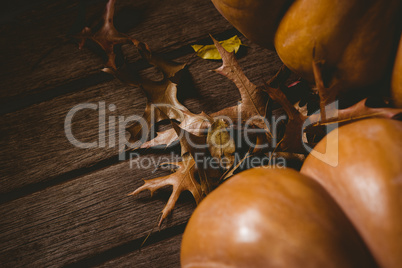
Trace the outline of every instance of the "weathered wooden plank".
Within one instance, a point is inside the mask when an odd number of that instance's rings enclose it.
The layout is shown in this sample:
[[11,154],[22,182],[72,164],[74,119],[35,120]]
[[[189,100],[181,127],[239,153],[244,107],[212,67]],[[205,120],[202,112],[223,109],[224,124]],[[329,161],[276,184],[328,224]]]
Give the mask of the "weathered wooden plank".
[[[35,105],[20,111],[2,116],[0,123],[2,131],[0,144],[4,149],[0,151],[1,193],[5,193],[24,186],[42,181],[73,170],[88,166],[101,160],[117,154],[117,148],[103,148],[83,149],[75,147],[67,140],[64,128],[65,119],[70,109],[81,103],[90,103],[98,105],[100,101],[105,101],[107,105],[116,103],[117,111],[109,115],[116,115],[127,116],[135,113],[140,114],[145,105],[145,99],[139,90],[124,86],[115,80],[99,86],[91,87],[81,92],[67,95]],[[86,142],[98,141],[99,120],[97,111],[87,109],[77,113],[73,120],[72,130],[77,139]]]
[[[109,148],[107,143],[105,148],[84,149],[76,148],[65,138],[64,123],[66,115],[76,104],[87,103],[97,104],[104,101],[106,105],[113,104],[116,108],[115,112],[108,111],[107,116],[126,116],[140,114],[145,105],[145,98],[138,89],[126,86],[99,71],[103,60],[88,50],[79,51],[74,44],[66,44],[51,53],[32,71],[32,67],[47,50],[54,46],[54,38],[70,31],[79,9],[79,0],[48,1],[29,2],[29,7],[15,9],[16,13],[1,22],[0,32],[7,42],[0,46],[2,52],[0,76],[2,83],[0,91],[0,103],[7,113],[0,118],[0,198],[4,203],[0,205],[0,259],[1,267],[32,267],[89,266],[103,263],[107,266],[165,267],[178,265],[180,235],[195,205],[190,195],[185,195],[178,204],[171,218],[163,225],[162,232],[152,237],[140,253],[136,250],[157,221],[158,216],[169,195],[169,190],[163,191],[152,200],[146,192],[138,198],[125,196],[142,184],[140,177],[149,178],[169,173],[163,170],[153,173],[153,168],[130,168],[130,161],[118,162],[116,147]],[[183,62],[190,60],[189,70],[192,81],[181,85],[179,95],[190,111],[210,113],[236,103],[239,97],[234,85],[226,79],[208,70],[218,67],[221,63],[194,59],[188,45],[212,34],[231,32],[232,27],[214,9],[210,1],[148,0],[119,0],[117,10],[129,21],[117,22],[129,35],[148,43],[154,51]],[[240,61],[250,79],[258,84],[274,73],[281,64],[275,54],[252,45]],[[98,140],[98,116],[97,111],[87,109],[78,113],[73,121],[73,132],[79,140],[89,142]],[[104,8],[104,1],[92,0],[88,12],[93,15]],[[124,47],[130,62],[135,62],[140,58],[134,49]],[[160,155],[145,155],[140,159],[157,159]],[[153,69],[145,69],[144,74],[151,75]],[[140,14],[141,19],[129,17]],[[16,0],[14,4],[26,1]],[[106,132],[106,142],[110,138]]]
[[[56,179],[63,174],[82,168],[88,167],[118,154],[118,146],[109,148],[107,143],[109,136],[106,132],[106,148],[83,149],[75,147],[67,140],[64,130],[64,120],[70,109],[81,103],[90,103],[97,104],[104,100],[106,105],[113,104],[117,107],[114,112],[108,112],[107,116],[129,116],[133,114],[141,115],[145,104],[145,99],[139,90],[122,84],[116,80],[108,82],[66,95],[0,117],[1,138],[0,143],[0,178],[1,186],[0,191],[3,195],[3,199],[12,199],[13,194],[8,196],[3,194],[15,191],[21,187],[29,187],[33,184]],[[239,95],[234,85],[227,79],[209,70],[219,67],[220,62],[192,58],[192,63],[188,66],[192,81],[183,84],[179,89],[179,96],[190,110],[197,113],[203,111],[210,113],[237,103]],[[270,77],[280,67],[280,61],[274,53],[249,44],[248,52],[239,60],[250,80],[260,84],[262,80]],[[98,112],[87,109],[77,113],[73,120],[73,133],[79,140],[90,142],[98,140]],[[192,54],[177,59],[182,62],[188,61]],[[153,69],[147,69],[145,74],[150,75]]]
[[[59,37],[68,33],[76,20],[79,9],[79,0],[73,1],[47,1],[41,2],[19,16],[17,23],[9,23],[0,28],[2,37],[5,41],[0,47],[2,52],[0,78],[2,85],[0,92],[0,103],[10,110],[21,101],[28,103],[32,95],[44,92],[51,95],[56,93],[51,89],[56,88],[60,95],[64,93],[62,85],[94,76],[100,72],[103,63],[100,57],[86,49],[79,51],[76,44],[66,43],[57,48]],[[155,53],[163,53],[175,50],[208,36],[208,33],[216,34],[232,28],[215,9],[210,1],[201,1],[191,0],[184,3],[180,0],[168,0],[164,1],[150,0],[133,1],[129,0],[119,0],[117,4],[117,19],[121,28],[127,30],[127,34],[142,41],[147,42]],[[136,49],[124,46],[129,61],[134,62],[140,58]],[[104,1],[94,1],[89,4],[89,11],[102,10],[104,6]],[[36,68],[32,69],[42,56],[56,45],[57,49],[51,51],[40,63]],[[119,20],[119,9],[122,14]],[[105,77],[100,77],[100,82]],[[1,108],[7,113],[6,108]]]
[[180,247],[182,235],[180,234],[172,237],[165,240],[160,241],[149,246],[145,247],[140,251],[135,251],[131,253],[104,263],[104,264],[97,266],[100,267],[141,267],[145,268],[154,267],[152,268],[180,267]]
[[[130,162],[126,161],[83,177],[61,184],[13,201],[0,206],[0,261],[3,267],[57,267],[79,263],[84,264],[98,255],[109,254],[113,257],[113,248],[121,249],[123,253],[127,247],[131,250],[138,249],[144,239],[156,224],[161,211],[170,193],[170,189],[158,191],[154,198],[150,198],[148,193],[142,193],[138,198],[126,195],[144,183],[139,178],[166,175],[169,171],[158,171],[153,174],[154,166],[146,168],[139,168],[135,165],[130,169]],[[179,202],[171,217],[162,226],[162,230],[167,230],[159,240],[170,236],[168,228],[185,224],[196,204],[189,195],[185,195]],[[167,159],[159,159],[160,154],[140,158],[144,161],[163,161]],[[176,234],[181,233],[183,227],[172,232]]]

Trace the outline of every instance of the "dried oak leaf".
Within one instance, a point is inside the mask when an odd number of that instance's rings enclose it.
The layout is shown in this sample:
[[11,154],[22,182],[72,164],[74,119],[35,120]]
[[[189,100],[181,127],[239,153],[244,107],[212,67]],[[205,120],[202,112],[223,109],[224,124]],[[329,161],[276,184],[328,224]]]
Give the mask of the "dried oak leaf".
[[335,91],[325,87],[322,78],[320,62],[314,61],[312,62],[316,86],[319,93],[320,99],[320,115],[316,114],[311,115],[308,119],[310,123],[317,122],[316,126],[334,123],[345,124],[361,119],[377,117],[382,118],[392,118],[402,113],[402,109],[382,107],[378,108],[375,108],[367,106],[367,98],[362,100],[354,105],[344,109],[336,109],[334,105],[328,104],[328,101],[334,99],[333,95]]
[[[238,105],[224,109],[210,116],[224,115],[228,116],[237,121],[239,113],[244,121],[254,116],[260,116],[261,118],[265,118],[265,113],[267,98],[263,90],[252,83],[243,72],[238,62],[237,61],[233,52],[229,52],[224,49],[218,41],[211,36],[212,39],[218,51],[222,57],[223,65],[214,71],[230,79],[237,87],[241,96],[241,101]],[[267,128],[259,119],[252,122],[262,128]]]
[[[148,135],[153,124],[157,123],[165,119],[174,119],[178,121],[183,121],[191,114],[186,107],[181,104],[177,99],[177,84],[172,81],[186,65],[166,60],[153,54],[149,48],[145,43],[139,42],[137,46],[143,58],[153,65],[163,73],[163,79],[160,81],[153,81],[142,77],[138,77],[125,68],[124,67],[116,69],[106,67],[102,70],[112,74],[125,84],[141,88],[147,99],[146,107],[141,121],[134,124],[126,129],[130,134],[129,142],[132,144],[138,141],[145,142]],[[161,115],[161,111],[169,117],[167,118]]]
[[[211,123],[212,118],[203,112],[199,114],[194,114],[188,111],[183,111],[184,120],[182,120],[179,126],[180,128],[185,130],[191,133],[191,134],[199,136],[206,135],[205,133],[209,127]],[[149,148],[158,146],[163,145],[167,147],[179,139],[176,131],[172,128],[162,132],[158,132],[156,137],[142,144],[140,148]]]
[[[154,81],[140,77],[138,77],[131,73],[125,68],[114,69],[106,67],[102,70],[112,74],[117,78],[124,83],[133,86],[141,88],[147,99],[146,107],[142,119],[142,125],[139,121],[126,129],[130,134],[130,143],[134,143],[141,140],[144,143],[153,125],[165,119],[174,119],[178,121],[182,121],[192,115],[190,111],[177,100],[177,84],[171,81],[178,79],[180,71],[184,69],[187,64],[178,63],[166,60],[152,53],[147,44],[138,41],[137,47],[143,58],[163,73],[163,79],[160,81]],[[161,115],[161,111],[169,117],[167,118]],[[142,126],[146,126],[145,130]]]
[[86,27],[75,37],[80,40],[79,46],[80,50],[84,45],[87,39],[90,39],[97,43],[105,52],[108,57],[108,60],[105,66],[116,70],[114,46],[122,44],[133,44],[137,46],[140,42],[135,39],[131,38],[124,34],[118,32],[114,26],[113,20],[115,8],[115,0],[109,0],[106,7],[103,17],[103,25],[97,32],[93,33],[89,27]]
[[[231,118],[234,123],[237,123],[239,119],[245,121],[252,117],[255,119],[251,121],[251,124],[263,129],[266,129],[268,133],[269,131],[264,121],[267,101],[267,97],[261,88],[256,86],[246,77],[236,59],[233,52],[231,53],[225,50],[220,44],[220,43],[211,36],[215,46],[221,56],[223,61],[223,65],[214,71],[225,76],[235,83],[241,95],[241,101],[238,105],[226,108],[210,115],[210,117],[225,116]],[[181,121],[180,127],[196,135],[208,129],[210,125],[205,114],[195,115],[188,111],[184,113],[184,121]],[[161,145],[169,145],[178,139],[178,138],[174,130],[168,130],[158,133],[157,137],[143,144],[140,148],[148,148]]]
[[173,128],[176,132],[176,134],[180,137],[180,141],[182,152],[188,153],[192,156],[195,161],[200,181],[203,196],[209,194],[216,185],[217,179],[222,175],[218,169],[214,169],[214,166],[208,164],[208,161],[213,160],[213,158],[210,158],[210,153],[207,146],[207,136],[198,136],[191,133],[179,127],[178,123],[171,121]]
[[222,119],[217,119],[211,126],[208,131],[207,140],[208,145],[211,156],[219,159],[221,167],[229,168],[233,165],[234,161],[234,154],[236,149],[234,140],[227,129],[229,125],[226,121]]
[[141,86],[147,98],[146,108],[142,117],[146,123],[147,129],[143,129],[143,124],[137,122],[126,130],[130,133],[130,142],[133,143],[143,139],[140,137],[147,137],[147,136],[152,125],[166,119],[161,113],[161,111],[168,116],[169,119],[174,119],[178,121],[184,121],[184,112],[189,112],[187,108],[180,103],[177,99],[177,85],[168,79],[164,79],[162,82],[148,81],[144,81]]
[[172,78],[178,74],[186,65],[185,63],[178,63],[171,61],[169,61],[157,55],[153,54],[151,50],[147,44],[142,42],[137,43],[137,47],[142,57],[146,60],[151,64],[158,68],[163,74],[164,75],[164,79],[171,78]]
[[[345,109],[338,109],[333,105],[326,103],[331,96],[330,89],[324,87],[320,70],[317,62],[313,62],[316,85],[320,98],[320,114],[316,113],[309,116],[306,116],[299,112],[289,101],[283,92],[278,88],[272,88],[265,84],[265,90],[271,98],[282,106],[288,117],[288,121],[284,135],[279,145],[281,150],[296,153],[305,153],[302,136],[304,132],[321,137],[327,133],[322,131],[322,126],[335,123],[341,124],[340,125],[367,118],[377,117],[384,118],[393,118],[402,113],[402,109],[390,108],[373,108],[366,105],[367,98],[362,100],[354,105]],[[302,126],[306,126],[304,130]]]
[[381,107],[379,108],[371,107],[367,106],[368,97],[347,108],[343,109],[331,110],[327,111],[326,120],[324,121],[321,120],[321,115],[317,114],[314,114],[308,117],[309,122],[313,123],[316,122],[312,127],[325,125],[337,123],[341,125],[355,121],[368,118],[385,118],[392,119],[402,114],[402,109],[396,108]]
[[201,185],[196,181],[195,176],[197,172],[194,159],[190,154],[186,154],[183,158],[182,162],[166,163],[161,164],[164,166],[168,165],[172,165],[178,167],[177,171],[175,173],[165,176],[148,180],[144,180],[144,185],[140,187],[133,192],[128,195],[135,195],[145,190],[148,190],[153,194],[155,190],[156,190],[169,185],[173,186],[173,190],[171,195],[167,203],[162,211],[162,216],[160,220],[158,225],[160,226],[165,218],[170,214],[174,207],[181,193],[186,190],[190,191],[194,198],[197,204],[202,200],[202,194]]
[[[221,174],[214,174],[212,170],[205,168],[200,161],[196,161],[193,159],[203,160],[207,158],[208,151],[207,151],[205,146],[206,140],[206,136],[196,136],[180,128],[178,124],[171,120],[170,121],[177,136],[180,137],[180,141],[183,151],[185,151],[182,162],[170,163],[163,164],[175,165],[180,168],[174,173],[170,175],[149,180],[145,180],[145,184],[129,195],[135,195],[145,190],[150,190],[152,195],[154,191],[168,185],[172,185],[173,189],[172,193],[165,207],[162,212],[162,216],[158,226],[160,226],[163,221],[172,211],[181,193],[187,190],[191,192],[194,197],[197,204],[201,201],[201,199],[211,191],[214,186],[214,182],[213,178],[219,178]],[[198,172],[200,183],[197,181],[195,177]],[[168,116],[161,111],[161,114],[166,117]]]
[[283,108],[288,116],[288,120],[283,138],[280,142],[279,146],[281,150],[286,151],[298,153],[299,152],[304,152],[303,148],[301,143],[303,134],[301,130],[302,126],[307,118],[307,117],[299,112],[289,101],[286,96],[279,88],[275,88],[271,87],[266,84],[265,89],[271,99],[280,104]]

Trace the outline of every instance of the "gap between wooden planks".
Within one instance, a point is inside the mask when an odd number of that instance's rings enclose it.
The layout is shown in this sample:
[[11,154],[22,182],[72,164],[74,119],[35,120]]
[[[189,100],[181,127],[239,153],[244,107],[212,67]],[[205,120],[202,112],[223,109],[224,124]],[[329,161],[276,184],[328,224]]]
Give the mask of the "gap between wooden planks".
[[[134,198],[124,195],[142,184],[140,177],[149,178],[161,175],[150,170],[132,170],[128,168],[129,162],[106,161],[99,171],[89,169],[89,175],[74,174],[64,179],[62,184],[51,185],[29,195],[0,205],[0,213],[2,214],[0,248],[0,259],[11,266],[34,263],[39,265],[51,263],[58,266],[74,263],[98,262],[103,253],[144,238],[154,224],[167,198],[161,200],[161,195],[156,195],[154,199],[146,198],[143,204]],[[109,103],[115,102],[119,113],[130,115],[134,106],[138,114],[145,101],[136,89],[122,85],[117,79],[104,84],[89,88],[81,92],[76,92],[6,115],[6,122],[8,137],[15,142],[8,148],[6,142],[4,148],[9,150],[0,159],[7,159],[9,168],[8,178],[3,185],[19,190],[22,184],[29,187],[30,183],[52,180],[78,168],[92,165],[103,159],[112,159],[117,154],[115,149],[84,150],[75,148],[64,138],[63,118],[70,108],[81,101],[90,102],[105,100]],[[197,94],[188,96],[183,102],[194,112],[204,111],[211,112],[236,103],[239,97],[235,86],[227,79],[215,73],[207,71],[218,67],[220,63],[197,59],[189,68],[193,87],[190,92]],[[275,54],[251,45],[246,56],[239,60],[250,80],[257,82],[274,74],[280,63]],[[90,140],[97,138],[97,113],[77,115],[77,137]],[[185,225],[195,205],[191,202],[178,205],[168,226]],[[153,75],[152,69],[146,69],[144,75]],[[47,174],[61,174],[50,178]],[[179,246],[176,242],[174,250],[178,251]],[[21,130],[29,129],[29,135]],[[133,99],[137,99],[138,103],[133,105]],[[38,113],[45,115],[38,118]]]
[[[128,250],[138,250],[140,244],[155,225],[159,215],[170,193],[168,189],[160,191],[154,198],[149,197],[149,193],[142,194],[138,197],[126,196],[131,191],[143,184],[141,177],[166,175],[170,171],[160,170],[152,174],[153,167],[146,169],[130,168],[129,162],[124,162],[82,177],[79,179],[55,186],[34,194],[21,198],[0,206],[0,261],[3,267],[58,267],[78,262],[96,262],[96,255],[108,253],[112,257],[119,257],[112,250],[117,247],[127,254],[125,249],[128,244]],[[166,230],[161,239],[170,236],[170,233],[181,233],[184,225],[175,231],[168,231],[176,226],[185,224],[195,206],[190,195],[186,195],[178,204],[172,216],[162,226],[162,230]],[[160,155],[151,155],[150,158],[157,160]]]
[[[0,48],[3,52],[0,79],[2,86],[0,90],[0,104],[4,105],[19,98],[50,91],[54,88],[99,73],[103,63],[101,57],[93,53],[85,47],[81,52],[76,44],[68,41],[65,36],[75,25],[81,6],[78,0],[71,1],[42,1],[32,10],[27,11],[12,21],[2,25],[0,33],[6,42],[2,42]],[[202,1],[190,0],[183,3],[181,0],[167,0],[163,1],[151,0],[117,0],[115,21],[121,21],[120,17],[126,18],[120,23],[116,23],[118,29],[129,27],[125,33],[137,39],[149,44],[154,53],[164,53],[178,49],[208,36],[209,33],[216,34],[223,32],[232,28],[213,6],[211,1]],[[101,18],[106,1],[90,1],[87,10],[84,14],[89,13],[92,21],[96,18]],[[128,62],[135,62],[140,58],[135,48],[126,46]],[[40,63],[36,65],[43,55],[46,55]],[[124,14],[119,17],[119,12]]]
[[[124,85],[115,79],[114,80],[79,91],[64,95],[48,101],[34,105],[16,112],[7,114],[1,117],[0,124],[2,131],[0,158],[0,181],[2,185],[0,193],[4,194],[17,191],[19,188],[56,179],[64,174],[79,169],[92,166],[97,163],[118,155],[118,147],[108,148],[83,149],[74,147],[66,138],[64,130],[64,120],[69,110],[79,103],[98,103],[104,100],[106,105],[112,104],[116,105],[116,112],[110,112],[107,116],[129,116],[133,114],[141,115],[145,104],[145,98],[139,89]],[[237,103],[239,95],[234,85],[227,79],[209,70],[219,67],[220,62],[212,62],[199,59],[194,59],[197,60],[188,67],[192,80],[188,86],[179,90],[183,94],[187,94],[184,104],[192,111],[198,113],[202,111],[210,113]],[[280,61],[274,53],[251,46],[247,55],[239,60],[251,80],[257,83],[274,73],[280,65]],[[88,109],[78,113],[73,120],[73,132],[77,139],[88,142],[98,140],[98,112]],[[184,63],[188,57],[192,57],[191,54],[177,59]],[[153,69],[146,69],[143,74],[148,75],[153,74]],[[12,199],[13,195],[8,194],[8,199]]]
[[138,246],[130,242],[124,245],[114,248],[96,256],[81,260],[77,262],[67,265],[66,268],[71,267],[88,267],[92,266],[101,267],[120,267],[153,268],[180,267],[180,249],[182,237],[185,228],[185,224],[182,224],[155,234],[148,239],[146,244],[149,244],[138,250]]
[[[1,48],[4,52],[0,91],[1,105],[9,105],[0,119],[1,137],[0,170],[2,199],[0,229],[0,258],[3,266],[58,266],[84,263],[89,260],[97,261],[103,253],[109,252],[144,238],[154,223],[166,200],[157,195],[155,200],[147,198],[143,201],[124,195],[142,184],[140,177],[148,178],[160,175],[149,170],[137,171],[127,170],[128,162],[118,163],[115,148],[107,149],[84,150],[73,147],[65,138],[63,126],[65,115],[74,105],[85,102],[95,103],[102,101],[115,104],[117,108],[116,115],[140,114],[146,101],[138,89],[128,87],[99,72],[103,61],[87,49],[80,52],[75,44],[67,44],[52,52],[32,71],[32,66],[44,53],[55,45],[54,38],[69,31],[77,12],[78,1],[42,1],[32,10],[20,13],[17,23],[3,26],[0,31],[7,40]],[[131,36],[148,43],[155,52],[180,61],[186,61],[191,55],[188,49],[190,44],[205,38],[208,34],[229,33],[233,32],[232,28],[218,13],[209,1],[146,0],[140,1],[118,1],[117,12],[131,9],[144,8],[146,16],[127,32]],[[212,112],[236,103],[239,96],[233,84],[224,78],[206,71],[218,67],[219,63],[199,60],[189,66],[193,87],[183,90],[187,98],[184,102],[192,112]],[[251,46],[247,55],[240,60],[247,75],[257,83],[275,73],[280,64],[274,53]],[[75,117],[74,126],[78,138],[91,141],[97,138],[98,114],[85,112]],[[194,206],[191,202],[179,204],[170,220],[164,227],[167,231],[185,224]],[[103,9],[105,1],[91,1],[90,13],[95,14]],[[138,53],[125,47],[129,62],[138,62]],[[144,69],[144,74],[151,75],[152,69]],[[140,62],[140,69],[148,67]],[[174,251],[179,246],[176,241]]]

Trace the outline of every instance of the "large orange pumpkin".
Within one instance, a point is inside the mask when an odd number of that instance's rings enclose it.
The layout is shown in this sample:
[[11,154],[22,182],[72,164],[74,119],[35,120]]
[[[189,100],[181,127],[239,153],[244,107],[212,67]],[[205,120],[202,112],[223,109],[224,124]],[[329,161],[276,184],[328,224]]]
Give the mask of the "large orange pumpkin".
[[325,85],[334,91],[334,97],[359,90],[366,89],[378,90],[384,80],[389,79],[391,74],[401,30],[401,22],[400,18],[402,1],[398,0],[343,0],[339,1],[325,0],[295,0],[286,11],[288,5],[281,1],[247,0],[212,0],[219,11],[236,27],[247,37],[253,41],[266,47],[270,48],[273,34],[275,37],[275,48],[283,63],[289,68],[311,82],[314,82],[312,63],[313,59],[321,62]]
[[391,84],[392,95],[394,102],[395,106],[399,107],[397,108],[402,108],[402,36],[401,36],[397,53],[393,70],[392,79],[392,86]]
[[[369,119],[346,125],[332,132],[317,145],[315,150],[322,153],[324,148],[330,149],[318,159],[311,154],[305,162],[300,172],[288,169],[270,169],[258,168],[239,173],[220,186],[203,200],[190,219],[183,236],[181,255],[182,266],[186,268],[191,267],[374,267],[378,265],[388,268],[402,267],[402,188],[402,122],[385,119]],[[337,163],[335,166],[327,165]]]
[[254,42],[264,47],[273,49],[273,41],[277,28],[282,17],[293,0],[255,0],[251,1],[243,0],[211,0],[217,9],[226,19],[249,39]]
[[[382,267],[402,267],[402,136],[402,122],[394,120],[378,119],[370,119],[361,121],[339,128],[339,133],[331,132],[316,146],[315,150],[322,152],[326,146],[332,152],[334,146],[338,147],[337,153],[325,154],[318,159],[312,155],[308,156],[301,169],[301,173],[312,178],[321,184],[331,195],[341,207],[359,232]],[[336,156],[339,163],[335,166],[329,166],[328,162],[333,161]]]

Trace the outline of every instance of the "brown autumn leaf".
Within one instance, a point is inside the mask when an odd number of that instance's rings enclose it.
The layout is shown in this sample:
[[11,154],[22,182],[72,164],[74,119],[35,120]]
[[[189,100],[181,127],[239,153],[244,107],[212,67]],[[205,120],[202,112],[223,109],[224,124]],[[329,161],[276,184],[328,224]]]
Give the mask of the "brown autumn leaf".
[[304,152],[301,145],[302,137],[302,133],[301,128],[307,117],[299,112],[289,101],[286,96],[279,88],[275,88],[265,85],[266,91],[272,100],[280,104],[283,108],[288,117],[288,121],[286,127],[284,135],[280,142],[279,147],[281,150],[285,151],[296,152],[294,153]]
[[232,51],[231,53],[225,50],[218,41],[211,36],[212,39],[219,53],[221,54],[223,63],[222,66],[214,70],[216,72],[228,78],[235,84],[239,91],[241,96],[241,101],[238,105],[224,109],[212,115],[212,116],[223,115],[227,116],[237,121],[239,113],[244,121],[252,117],[260,117],[260,120],[253,120],[253,124],[268,131],[267,127],[261,119],[265,118],[265,112],[267,100],[267,96],[260,87],[258,87],[251,82],[244,73],[241,68],[235,57],[235,55]]
[[180,137],[180,141],[182,152],[188,153],[192,156],[195,161],[199,177],[202,193],[204,197],[211,192],[217,185],[218,180],[222,174],[221,175],[220,169],[210,162],[215,160],[211,155],[208,149],[207,144],[207,136],[198,136],[191,133],[179,127],[178,123],[171,121],[173,128],[176,132],[176,134]]
[[[163,75],[163,79],[158,82],[164,81],[168,79],[173,82],[178,80],[181,72],[179,72],[185,68],[186,64],[169,61],[156,55],[153,55],[145,43],[139,42],[138,48],[142,57],[157,68]],[[125,64],[117,69],[115,69],[108,67],[103,68],[102,71],[113,75],[119,80],[123,83],[135,87],[140,87],[144,84],[148,84],[152,81],[148,79],[141,76],[129,69],[129,67]],[[147,49],[146,53],[143,49]]]
[[362,100],[357,103],[356,104],[344,109],[337,109],[337,107],[328,102],[334,99],[333,92],[337,92],[330,88],[326,88],[322,79],[322,72],[320,62],[315,61],[313,60],[312,64],[314,72],[315,82],[320,98],[320,114],[313,114],[307,118],[307,122],[312,123],[317,122],[310,126],[309,133],[321,130],[320,126],[337,123],[337,124],[341,125],[368,118],[388,118],[390,119],[402,113],[402,109],[382,107],[377,108],[367,106],[367,102],[368,98]]
[[[280,89],[282,85],[278,85],[279,88],[275,88],[265,85],[265,90],[271,98],[282,106],[288,116],[288,120],[283,138],[280,142],[279,147],[282,151],[297,153],[306,153],[303,144],[303,131],[313,136],[322,137],[327,133],[322,131],[322,126],[336,123],[340,125],[350,123],[358,120],[375,117],[386,118],[392,118],[402,113],[402,109],[390,108],[383,107],[379,108],[374,108],[367,106],[367,98],[359,102],[354,105],[344,109],[338,109],[334,106],[327,103],[330,89],[324,87],[319,66],[316,62],[313,62],[316,83],[316,87],[319,92],[320,100],[320,114],[316,113],[309,116],[304,115],[297,110],[289,101],[284,93]],[[304,130],[303,126],[308,126]],[[314,144],[309,144],[313,146]]]
[[138,42],[137,47],[142,57],[146,60],[151,64],[158,68],[163,74],[164,75],[164,79],[171,78],[172,78],[182,70],[186,65],[185,63],[178,63],[171,61],[169,61],[157,55],[153,54],[151,50],[147,44],[142,42]]
[[[180,124],[179,127],[191,133],[191,134],[199,136],[206,135],[207,129],[209,128],[212,118],[203,112],[199,114],[194,114],[188,111],[183,111],[184,119]],[[149,148],[163,145],[167,147],[173,143],[178,140],[178,136],[175,130],[173,128],[160,132],[158,132],[156,137],[142,144],[140,148]]]
[[89,27],[86,27],[75,37],[80,40],[79,46],[80,50],[84,45],[87,39],[90,39],[97,43],[105,52],[108,57],[108,60],[105,66],[114,69],[116,69],[114,46],[122,44],[134,44],[136,47],[139,43],[139,41],[117,31],[115,27],[113,22],[115,7],[115,0],[109,0],[106,6],[105,11],[103,17],[103,25],[97,32],[93,33]]
[[[137,46],[143,58],[155,66],[158,70],[162,72],[164,77],[161,81],[154,81],[141,77],[137,77],[137,75],[132,73],[124,66],[118,69],[114,69],[109,67],[104,68],[103,71],[112,74],[122,82],[128,85],[141,88],[147,99],[146,107],[142,119],[147,128],[143,129],[143,124],[137,122],[126,129],[130,134],[130,138],[129,140],[132,144],[140,140],[144,142],[148,136],[150,130],[153,125],[165,119],[174,119],[178,121],[183,121],[191,114],[186,107],[181,104],[177,99],[177,84],[171,81],[187,65],[166,60],[153,54],[149,48],[145,43],[138,42]],[[161,112],[166,114],[167,118],[161,115]]]
[[173,190],[171,195],[167,203],[162,211],[162,216],[160,220],[158,225],[160,226],[165,218],[170,214],[174,207],[181,193],[185,191],[190,191],[194,198],[197,204],[202,200],[202,193],[201,186],[195,178],[197,172],[195,162],[193,158],[190,154],[183,156],[182,162],[167,163],[163,163],[164,166],[168,165],[172,165],[178,167],[177,171],[174,173],[169,175],[148,180],[144,180],[144,185],[140,187],[133,192],[128,195],[136,195],[145,190],[149,190],[151,192],[151,196],[156,190],[169,185],[173,186]]
[[126,44],[132,44],[136,46],[142,57],[155,66],[162,72],[165,78],[170,78],[177,74],[180,70],[184,68],[186,64],[182,64],[168,61],[152,53],[148,45],[117,31],[113,22],[116,0],[109,0],[106,6],[103,17],[103,26],[96,32],[94,34],[90,28],[86,27],[75,37],[80,40],[79,46],[80,50],[84,45],[87,39],[90,39],[98,44],[105,52],[108,58],[106,65],[103,71],[111,73],[121,80],[137,86],[141,83],[142,80],[139,81],[130,79],[124,69],[125,68],[120,69],[116,68],[114,47],[117,45]]
[[[222,55],[223,65],[214,71],[223,75],[235,83],[241,95],[241,101],[238,105],[226,108],[210,115],[210,117],[225,116],[231,118],[234,123],[238,122],[240,116],[243,122],[254,116],[256,118],[250,122],[252,125],[264,129],[269,133],[266,125],[264,122],[267,97],[261,88],[256,86],[246,77],[237,61],[233,52],[231,53],[225,50],[218,41],[211,37],[218,51]],[[184,114],[184,121],[177,120],[181,122],[180,127],[185,130],[196,135],[207,130],[210,126],[205,118],[201,118],[206,114],[196,115],[186,111]],[[140,148],[148,148],[161,145],[165,145],[168,146],[177,140],[178,138],[174,130],[169,129],[163,132],[161,132],[153,139],[143,144]]]
[[142,117],[146,123],[147,129],[144,130],[142,125],[138,122],[126,129],[130,134],[130,142],[133,143],[138,141],[144,135],[148,136],[148,134],[152,125],[161,121],[167,119],[162,113],[166,115],[170,119],[176,120],[180,122],[191,116],[191,112],[177,100],[177,85],[166,78],[163,82],[146,81],[141,86],[147,98],[146,108]]
[[211,156],[219,160],[221,166],[227,169],[233,165],[234,161],[234,154],[236,149],[234,140],[227,129],[229,125],[226,121],[222,119],[218,119],[212,124],[208,131],[207,140],[208,145]]
[[381,108],[367,106],[368,98],[366,98],[347,108],[329,111],[331,113],[326,115],[326,120],[324,121],[321,120],[321,115],[315,114],[309,116],[308,120],[311,122],[317,122],[311,127],[316,127],[331,124],[337,123],[341,125],[353,122],[358,120],[370,118],[386,118],[391,119],[396,117],[402,114],[402,109],[397,108],[379,107]]
[[[173,189],[172,193],[165,207],[162,212],[162,216],[158,226],[160,226],[163,221],[171,212],[174,208],[177,200],[182,192],[188,190],[193,194],[197,204],[201,201],[203,197],[213,190],[221,174],[210,168],[204,164],[208,157],[208,151],[206,146],[206,136],[197,136],[183,129],[176,123],[170,119],[170,121],[176,134],[180,139],[183,157],[183,161],[176,163],[167,163],[169,164],[179,166],[179,168],[174,174],[145,181],[144,185],[133,192],[129,195],[135,195],[145,190],[150,190],[152,195],[154,191],[168,185],[172,185]],[[199,182],[195,179],[196,174],[198,174]],[[166,117],[168,116],[161,111],[162,116]]]

